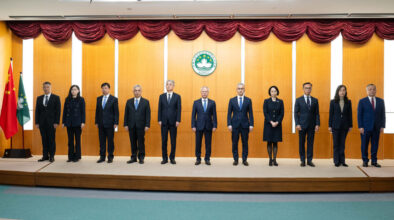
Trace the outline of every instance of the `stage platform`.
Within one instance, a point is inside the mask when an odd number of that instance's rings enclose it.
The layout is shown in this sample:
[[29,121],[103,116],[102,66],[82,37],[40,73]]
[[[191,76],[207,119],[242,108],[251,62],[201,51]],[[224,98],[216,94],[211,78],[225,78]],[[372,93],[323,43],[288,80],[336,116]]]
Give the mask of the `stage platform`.
[[26,159],[0,159],[0,184],[41,186],[92,188],[139,190],[180,191],[253,192],[380,192],[385,191],[394,192],[394,160],[380,160],[381,168],[370,167],[366,168],[361,167],[361,160],[347,160],[348,167],[335,167],[331,159],[314,159],[315,167],[299,167],[299,159],[288,159],[278,158],[279,167],[268,167],[268,158],[248,158],[249,166],[240,165],[232,166],[232,158],[211,158],[212,165],[208,166],[203,162],[199,166],[194,166],[195,158],[176,158],[177,164],[173,165],[169,163],[164,165],[160,165],[161,157],[148,157],[142,165],[137,163],[127,164],[128,157],[115,157],[112,164],[105,163],[97,164],[98,156],[85,156],[77,163],[66,163],[67,156],[56,156],[54,163],[44,162],[37,162],[39,155]]

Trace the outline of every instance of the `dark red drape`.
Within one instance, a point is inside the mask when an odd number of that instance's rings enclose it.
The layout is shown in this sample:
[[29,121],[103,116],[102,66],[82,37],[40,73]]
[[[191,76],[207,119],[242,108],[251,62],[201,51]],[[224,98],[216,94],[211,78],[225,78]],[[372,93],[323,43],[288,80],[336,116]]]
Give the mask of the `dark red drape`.
[[36,38],[41,32],[47,40],[54,43],[62,43],[68,40],[74,32],[77,37],[82,41],[86,43],[94,42],[100,40],[107,32],[110,37],[120,40],[127,40],[133,38],[139,31],[145,37],[150,40],[158,40],[163,38],[172,30],[179,37],[184,40],[193,40],[199,37],[204,30],[209,37],[217,41],[226,41],[233,37],[237,31],[248,40],[253,41],[258,41],[265,40],[271,32],[277,36],[280,40],[287,42],[298,40],[305,34],[313,41],[317,43],[327,43],[333,40],[341,33],[346,40],[357,43],[366,43],[375,33],[380,37],[384,39],[394,40],[394,19],[387,20],[277,20],[217,20],[163,21],[7,21],[9,27],[15,35],[23,39]]

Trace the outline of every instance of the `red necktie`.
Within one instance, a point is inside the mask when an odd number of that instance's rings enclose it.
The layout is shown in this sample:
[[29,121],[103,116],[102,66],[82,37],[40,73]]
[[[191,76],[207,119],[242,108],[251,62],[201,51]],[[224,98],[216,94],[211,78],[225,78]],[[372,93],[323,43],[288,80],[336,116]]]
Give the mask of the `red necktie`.
[[374,98],[372,98],[371,101],[373,109],[374,111],[375,109],[375,107]]

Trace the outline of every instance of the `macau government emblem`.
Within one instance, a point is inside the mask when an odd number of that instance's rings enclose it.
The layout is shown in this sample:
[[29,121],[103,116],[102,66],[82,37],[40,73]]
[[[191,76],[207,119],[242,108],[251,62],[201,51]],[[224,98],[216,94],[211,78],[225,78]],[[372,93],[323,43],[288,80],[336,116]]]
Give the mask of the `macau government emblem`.
[[200,51],[193,56],[192,63],[192,67],[194,71],[198,74],[202,76],[207,76],[211,74],[215,71],[217,64],[217,62],[215,57],[212,52],[206,51]]

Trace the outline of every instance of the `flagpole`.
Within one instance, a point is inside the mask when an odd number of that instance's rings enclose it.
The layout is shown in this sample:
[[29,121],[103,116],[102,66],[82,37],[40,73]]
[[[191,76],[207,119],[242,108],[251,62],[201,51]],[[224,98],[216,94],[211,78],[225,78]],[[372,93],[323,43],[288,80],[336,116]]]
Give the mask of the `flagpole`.
[[[10,61],[11,69],[13,69],[13,59],[14,58],[10,57]],[[12,136],[11,135],[10,142],[10,148],[12,151],[13,147],[12,140]]]

